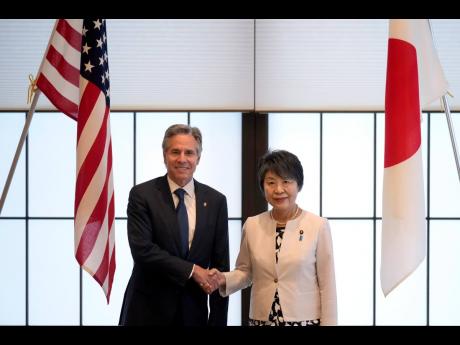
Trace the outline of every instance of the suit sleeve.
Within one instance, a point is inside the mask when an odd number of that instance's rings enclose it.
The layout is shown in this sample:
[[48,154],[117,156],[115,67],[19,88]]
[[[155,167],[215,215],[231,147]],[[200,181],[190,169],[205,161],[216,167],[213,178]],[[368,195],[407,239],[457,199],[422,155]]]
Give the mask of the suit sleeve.
[[[223,196],[218,211],[213,248],[210,263],[210,268],[215,268],[222,272],[225,272],[229,270],[229,246],[228,223],[228,215],[227,202],[225,196]],[[229,298],[220,296],[218,290],[215,290],[210,296],[209,305],[210,303],[210,311],[208,323],[211,326],[227,326],[227,318]]]
[[334,263],[332,238],[329,223],[326,219],[319,230],[317,246],[317,271],[321,302],[321,325],[337,325],[337,304],[336,289]]
[[153,224],[151,222],[145,200],[135,187],[130,192],[127,211],[128,217],[128,239],[132,255],[135,262],[147,269],[152,271],[152,274],[161,274],[162,278],[165,278],[180,286],[184,286],[188,280],[190,274],[192,270],[193,264],[182,259],[176,256],[171,255],[152,241]]

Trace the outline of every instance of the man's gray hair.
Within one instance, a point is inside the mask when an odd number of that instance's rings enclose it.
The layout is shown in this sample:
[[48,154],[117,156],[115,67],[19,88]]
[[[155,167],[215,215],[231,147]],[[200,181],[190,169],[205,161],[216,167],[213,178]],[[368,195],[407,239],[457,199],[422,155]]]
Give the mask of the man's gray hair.
[[162,144],[163,152],[167,151],[169,139],[176,135],[183,134],[188,135],[192,135],[198,144],[197,154],[200,158],[202,150],[202,136],[201,132],[198,127],[193,127],[183,124],[174,124],[167,129],[164,136]]

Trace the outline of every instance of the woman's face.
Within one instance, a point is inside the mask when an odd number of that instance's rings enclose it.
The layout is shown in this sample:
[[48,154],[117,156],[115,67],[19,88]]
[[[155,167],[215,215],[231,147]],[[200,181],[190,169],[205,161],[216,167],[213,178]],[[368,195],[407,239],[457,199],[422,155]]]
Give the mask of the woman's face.
[[296,179],[286,179],[279,176],[272,171],[268,171],[265,175],[264,182],[264,192],[267,202],[271,204],[273,208],[280,212],[287,212],[291,211],[295,208],[296,204],[296,199],[298,192],[298,185]]

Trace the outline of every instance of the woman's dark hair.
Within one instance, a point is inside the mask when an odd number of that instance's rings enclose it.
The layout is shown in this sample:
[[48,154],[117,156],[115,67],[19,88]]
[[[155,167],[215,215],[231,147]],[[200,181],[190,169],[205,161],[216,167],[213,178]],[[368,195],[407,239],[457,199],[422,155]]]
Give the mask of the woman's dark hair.
[[296,155],[284,150],[273,150],[266,153],[259,159],[258,166],[258,180],[261,191],[264,192],[264,179],[267,172],[270,171],[285,179],[294,179],[297,183],[299,191],[302,189],[304,176],[303,175],[303,169],[301,163]]

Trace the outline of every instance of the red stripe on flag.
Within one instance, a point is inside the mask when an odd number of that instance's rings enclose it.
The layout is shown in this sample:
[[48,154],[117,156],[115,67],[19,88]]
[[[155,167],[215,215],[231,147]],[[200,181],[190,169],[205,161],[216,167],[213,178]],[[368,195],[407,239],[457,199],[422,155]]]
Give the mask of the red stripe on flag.
[[[85,127],[86,123],[92,112],[101,93],[101,90],[97,86],[90,82],[88,82],[85,88],[81,97],[79,111],[79,117],[77,129],[77,143],[79,142],[80,136],[82,132]],[[107,117],[109,109],[107,107],[105,112],[104,117]],[[103,123],[102,125],[104,128],[105,126]]]
[[[113,222],[115,217],[114,216],[114,191],[112,191],[111,199],[110,201],[108,213],[109,217],[109,232],[112,227]],[[110,138],[107,161],[107,168],[110,173],[112,170],[112,143]]]
[[[101,262],[99,267],[93,277],[102,285],[107,277],[108,279],[109,292],[111,288],[113,280],[113,275],[115,268],[115,261],[112,262],[112,255],[109,261],[110,249],[110,233],[114,219],[114,194],[112,193],[110,200],[108,211],[108,227],[107,240],[104,252],[103,260]],[[108,183],[109,183],[112,170],[112,158],[111,151],[112,153],[111,141],[109,145],[107,168],[106,180],[106,184],[107,188],[104,188],[103,194],[107,196]],[[97,236],[98,235],[92,239],[95,243]],[[104,208],[104,204],[99,207]]]
[[101,262],[99,267],[96,272],[93,276],[99,283],[101,285],[103,285],[108,273],[109,269],[109,243],[107,240],[106,244],[102,261]]
[[74,85],[78,88],[79,86],[80,70],[69,64],[61,54],[51,45],[49,48],[46,59],[48,60],[50,64],[56,68],[61,76],[69,82]]
[[104,185],[98,200],[88,221],[82,233],[78,246],[76,254],[77,257],[83,264],[91,253],[102,226],[105,216],[107,212],[108,198],[108,186],[110,171],[106,171],[106,175]]
[[81,51],[81,47],[82,37],[81,33],[80,33],[76,31],[70,26],[66,20],[62,19],[61,18],[58,22],[57,26],[56,31],[60,33],[60,34],[73,48],[79,52]]
[[[108,186],[112,167],[111,152],[111,141],[109,141],[109,145],[107,153],[107,161],[104,185],[98,200],[88,221],[82,233],[76,254],[78,260],[84,263],[92,251],[102,226],[107,211],[108,199]],[[103,123],[94,143],[83,164],[78,175],[76,190],[79,192],[78,203],[74,209],[77,210],[82,197],[90,183],[99,164],[92,164],[92,162],[100,162],[104,153],[107,130],[108,109],[105,114]],[[109,218],[107,223],[111,223]]]
[[[108,277],[108,294],[107,301],[109,304],[109,297],[110,295],[116,267],[115,256],[115,238],[114,240],[112,252],[110,257]],[[109,221],[109,239],[108,241],[110,245],[110,239],[111,233],[114,229],[113,224],[115,216],[114,203],[114,193],[113,191],[109,205],[108,213]],[[111,146],[110,142],[109,154],[109,158],[110,162],[109,165],[111,170],[112,163]]]
[[[115,237],[113,240],[113,247],[112,252],[110,258],[109,268],[109,272],[108,297],[110,294],[114,277],[114,273],[116,268],[115,257]],[[112,231],[114,231],[114,220],[115,216],[114,201],[115,195],[114,197],[115,192],[113,190],[111,197],[109,205],[108,213],[109,221],[109,244]],[[112,169],[112,143],[110,140],[109,153],[108,161],[108,165],[110,172]]]
[[[78,210],[80,202],[96,171],[104,154],[107,131],[107,121],[109,112],[107,108],[105,114],[105,115],[98,133],[92,146],[84,160],[80,168],[77,178],[76,186],[75,205],[75,212]],[[80,128],[80,118],[78,124],[78,128]]]
[[404,161],[413,155],[421,145],[420,116],[419,88],[418,77],[417,56],[415,47],[407,42],[397,39],[390,38],[388,45],[388,54],[387,77],[385,100],[385,153],[384,164],[385,168],[390,167]]
[[114,246],[110,260],[109,273],[109,284],[108,289],[107,302],[109,302],[109,299],[112,287],[113,280],[116,267],[116,263],[115,258],[116,257],[115,252],[115,246]]
[[62,95],[51,83],[51,82],[41,73],[37,81],[37,87],[47,96],[50,101],[54,106],[65,114],[72,118],[72,119],[77,120],[78,114],[78,105],[72,102]]

